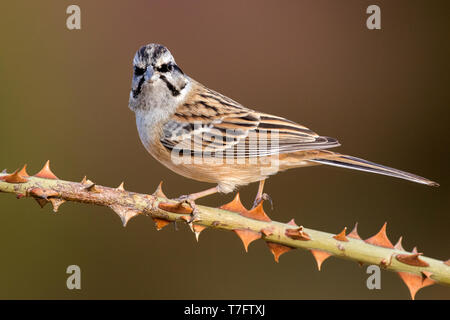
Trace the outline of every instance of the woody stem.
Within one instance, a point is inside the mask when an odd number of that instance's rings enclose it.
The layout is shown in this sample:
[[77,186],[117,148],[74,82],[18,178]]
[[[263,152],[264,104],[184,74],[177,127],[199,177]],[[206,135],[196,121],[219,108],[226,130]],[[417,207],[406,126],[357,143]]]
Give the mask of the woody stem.
[[[378,265],[387,270],[398,272],[404,272],[420,276],[429,275],[430,279],[438,283],[450,285],[450,265],[446,262],[421,255],[416,261],[420,261],[422,266],[399,259],[401,255],[413,256],[413,253],[403,250],[375,245],[363,240],[347,237],[345,241],[336,239],[334,234],[275,221],[260,221],[246,217],[236,212],[205,206],[197,205],[198,213],[198,220],[195,224],[216,229],[231,230],[245,229],[256,233],[260,233],[263,240],[292,248],[298,248],[323,251],[333,256],[365,264]],[[96,185],[87,187],[86,184],[56,179],[49,179],[34,177],[27,177],[25,182],[17,183],[2,181],[8,173],[0,173],[0,192],[16,194],[21,197],[33,197],[42,201],[56,199],[126,209],[158,219],[169,221],[189,220],[189,214],[169,212],[160,208],[161,202],[177,204],[175,201],[153,195],[130,192],[119,188],[112,188]],[[303,233],[308,235],[309,239],[305,238],[293,237],[293,235]],[[201,192],[201,194],[211,194],[218,190],[211,189]]]

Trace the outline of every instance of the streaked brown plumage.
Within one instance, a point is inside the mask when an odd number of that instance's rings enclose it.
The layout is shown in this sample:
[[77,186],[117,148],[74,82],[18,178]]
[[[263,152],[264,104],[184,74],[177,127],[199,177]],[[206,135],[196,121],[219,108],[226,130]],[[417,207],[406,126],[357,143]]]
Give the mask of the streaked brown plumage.
[[[284,118],[252,110],[225,96],[208,88],[185,75],[176,64],[169,51],[164,46],[151,44],[141,48],[134,57],[135,73],[132,92],[130,94],[130,107],[136,114],[137,124],[141,139],[147,150],[164,165],[183,176],[193,179],[217,184],[216,188],[192,195],[191,200],[217,191],[226,193],[233,191],[236,187],[263,180],[270,176],[286,169],[322,164],[337,166],[392,176],[428,185],[437,186],[438,184],[422,177],[353,157],[326,150],[340,145],[335,139],[319,135],[307,128]],[[261,200],[263,183],[257,197]],[[181,153],[185,157],[177,158]]]

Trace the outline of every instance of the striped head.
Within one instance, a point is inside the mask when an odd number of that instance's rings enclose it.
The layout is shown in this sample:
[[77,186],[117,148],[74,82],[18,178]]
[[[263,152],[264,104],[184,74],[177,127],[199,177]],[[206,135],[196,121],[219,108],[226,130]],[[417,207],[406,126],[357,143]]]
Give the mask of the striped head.
[[131,93],[130,91],[129,105],[130,109],[136,111],[137,109],[148,110],[154,107],[162,107],[178,101],[183,94],[189,82],[189,79],[176,64],[174,59],[169,50],[161,44],[149,44],[140,48],[136,53],[133,60],[133,75]]

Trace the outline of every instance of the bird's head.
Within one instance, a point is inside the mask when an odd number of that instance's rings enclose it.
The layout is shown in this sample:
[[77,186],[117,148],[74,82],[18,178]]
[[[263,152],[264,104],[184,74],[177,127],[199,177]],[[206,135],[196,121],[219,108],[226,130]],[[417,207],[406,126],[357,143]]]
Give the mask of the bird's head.
[[180,98],[183,94],[190,80],[177,65],[173,57],[168,49],[162,45],[158,44],[149,44],[140,48],[136,53],[133,60],[133,78],[129,101],[129,106],[131,110],[159,107],[157,104],[164,104],[169,105]]

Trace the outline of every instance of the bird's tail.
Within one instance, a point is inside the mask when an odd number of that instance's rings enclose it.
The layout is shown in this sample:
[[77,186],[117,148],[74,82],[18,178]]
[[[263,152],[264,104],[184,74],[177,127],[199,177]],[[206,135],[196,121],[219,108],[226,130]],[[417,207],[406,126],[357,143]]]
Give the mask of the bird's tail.
[[392,168],[378,164],[362,159],[351,156],[330,152],[329,151],[321,153],[320,157],[309,160],[316,163],[325,164],[340,167],[369,172],[390,176],[399,178],[426,185],[433,186],[439,186],[439,184],[427,179],[416,175]]

